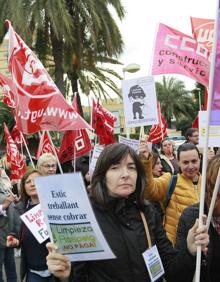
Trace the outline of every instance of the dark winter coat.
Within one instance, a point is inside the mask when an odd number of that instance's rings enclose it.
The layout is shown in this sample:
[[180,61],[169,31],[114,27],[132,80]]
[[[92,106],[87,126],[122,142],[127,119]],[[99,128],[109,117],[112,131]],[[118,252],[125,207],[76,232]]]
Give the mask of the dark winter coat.
[[[220,236],[215,230],[210,223],[209,234],[210,238],[210,242],[208,248],[208,253],[206,257],[204,255],[202,256],[200,282],[219,282],[220,280]],[[195,204],[186,208],[183,212],[180,218],[178,228],[176,240],[176,248],[181,251],[186,250],[186,239],[188,231],[193,225],[195,221],[199,216],[199,204]],[[194,276],[189,274],[187,279],[181,280],[179,282],[183,281],[186,282],[191,282]]]
[[25,224],[21,222],[20,216],[34,206],[30,206],[28,203],[20,202],[15,206],[15,211],[16,217],[20,222],[20,234],[19,238],[21,250],[21,255],[20,274],[21,282],[24,279],[29,268],[39,271],[47,269],[46,261],[46,257],[48,254],[48,252],[46,248],[46,243],[50,240],[47,240],[40,244],[38,242],[31,232],[30,231],[25,225]]
[[[111,199],[109,204],[110,208],[107,210],[94,203],[93,208],[98,222],[103,233],[109,245],[117,259],[111,259],[74,263],[73,268],[75,278],[68,281],[83,282],[146,282],[150,281],[148,273],[142,254],[148,247],[144,226],[140,214],[139,209],[136,204],[132,199]],[[171,282],[178,281],[179,272],[184,276],[186,272],[193,273],[195,266],[195,257],[193,257],[186,251],[179,255],[173,248],[170,242],[167,238],[161,223],[160,217],[152,205],[146,204],[143,210],[149,229],[152,241],[152,245],[156,244],[166,272],[166,281]]]

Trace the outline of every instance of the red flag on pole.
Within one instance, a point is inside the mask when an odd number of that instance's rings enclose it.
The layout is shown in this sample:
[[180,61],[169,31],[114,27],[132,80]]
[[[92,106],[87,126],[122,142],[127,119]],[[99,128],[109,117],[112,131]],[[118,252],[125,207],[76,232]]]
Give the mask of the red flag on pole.
[[[58,156],[60,163],[63,163],[69,160],[71,160],[75,158],[85,154],[92,150],[90,139],[86,130],[87,129],[83,129],[81,130],[77,130],[65,131],[61,144]],[[78,105],[76,100],[76,96],[74,96],[73,102],[73,106],[75,110],[79,113],[79,110]]]
[[[24,145],[21,134],[23,134],[18,130],[17,125],[15,125],[12,130],[11,134],[12,138],[17,146],[19,148]],[[23,136],[24,140],[25,139],[26,144],[28,144],[28,141],[24,135]]]
[[158,102],[158,110],[159,124],[155,125],[152,125],[148,138],[148,142],[153,142],[151,143],[156,144],[160,142],[166,137],[167,133],[167,124],[164,117],[163,116],[160,109],[160,105]]
[[[41,137],[36,154],[35,156],[37,160],[42,154],[47,153],[52,153],[54,155],[53,147],[53,143],[52,145],[51,142],[47,132],[45,131],[41,136]],[[55,149],[57,154],[58,154],[58,150],[54,145],[54,149]]]
[[115,116],[113,115],[102,106],[99,102],[98,100],[97,104],[93,99],[92,119],[92,126],[95,130],[99,138],[99,143],[100,145],[105,144],[105,145],[113,143],[115,143],[114,132],[114,125],[116,121],[117,120]]
[[3,94],[4,94],[3,98],[3,102],[9,107],[11,108],[15,108],[15,104],[14,97],[15,89],[12,80],[8,77],[0,73],[0,86],[2,86],[3,90]]
[[7,21],[9,29],[9,67],[15,87],[15,94],[16,118],[18,129],[26,134],[31,134],[43,130],[52,130],[54,131],[91,128],[86,121],[68,104],[59,90],[39,60],[19,36],[13,29],[9,21]]
[[21,178],[25,172],[26,170],[26,165],[21,154],[20,153],[14,141],[11,136],[7,127],[5,123],[4,124],[4,133],[6,140],[7,159],[8,163],[9,161],[11,165],[11,177],[10,175],[11,180],[16,180]]

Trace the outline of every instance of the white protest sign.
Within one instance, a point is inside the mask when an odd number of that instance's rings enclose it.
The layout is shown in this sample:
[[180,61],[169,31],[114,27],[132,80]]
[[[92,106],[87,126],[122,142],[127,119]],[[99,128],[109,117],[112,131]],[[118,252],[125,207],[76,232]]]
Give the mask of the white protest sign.
[[121,136],[119,136],[119,143],[122,143],[130,147],[135,151],[137,152],[139,148],[140,141],[138,140],[128,138]]
[[40,244],[49,238],[49,233],[48,233],[46,224],[44,220],[44,215],[40,205],[39,203],[38,205],[27,211],[27,212],[20,216],[20,217],[25,224]]
[[[220,141],[220,126],[218,125],[210,125],[209,128],[209,135],[208,146],[211,147],[219,147]],[[205,130],[207,119],[206,117],[207,113],[206,111],[200,111],[199,114],[199,147],[204,147],[205,137]]]
[[145,77],[122,81],[122,87],[124,107],[125,123],[126,127],[137,127],[141,126],[158,124],[158,119],[157,102],[155,84],[153,76]]
[[[130,147],[136,152],[138,153],[140,141],[138,140],[128,138],[121,136],[119,136],[119,143],[125,144],[126,145]],[[150,152],[152,151],[152,144],[151,142],[147,142],[147,145]]]
[[81,173],[66,173],[68,174],[41,177],[37,177],[35,181],[41,206],[45,216],[45,221],[47,225],[50,236],[55,244],[58,246],[59,252],[67,255],[71,261],[83,261],[103,259],[110,259],[115,258],[104,237],[97,222],[89,201],[82,177]]
[[103,146],[99,145],[95,145],[93,151],[92,157],[89,168],[89,174],[92,175],[95,169],[96,163],[99,156],[104,148]]

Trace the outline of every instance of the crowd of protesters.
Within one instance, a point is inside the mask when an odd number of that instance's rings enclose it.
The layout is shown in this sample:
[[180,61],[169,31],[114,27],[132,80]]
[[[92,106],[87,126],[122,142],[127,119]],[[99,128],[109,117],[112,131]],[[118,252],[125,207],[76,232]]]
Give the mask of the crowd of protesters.
[[[59,173],[56,157],[50,153],[45,153],[39,157],[35,169],[28,169],[21,179],[15,183],[10,181],[10,164],[2,165],[0,172],[0,282],[3,282],[3,267],[8,282],[14,282],[19,281],[16,271],[14,253],[14,248],[21,248],[21,257],[20,280],[29,282],[60,281],[86,282],[125,281],[138,282],[151,281],[142,254],[151,246],[156,245],[164,267],[166,281],[192,281],[195,270],[195,262],[196,246],[201,244],[203,251],[203,257],[202,270],[207,278],[203,280],[209,282],[220,281],[220,271],[218,267],[219,257],[220,234],[219,230],[220,223],[218,198],[209,230],[210,242],[205,225],[198,227],[198,207],[201,185],[201,167],[202,153],[198,148],[198,129],[188,129],[186,135],[186,142],[179,146],[177,150],[171,140],[167,139],[162,140],[160,150],[150,151],[145,140],[140,141],[139,154],[125,144],[115,144],[106,146],[99,157],[92,178],[89,174],[89,155],[84,155],[76,159],[74,164],[72,160],[63,165],[63,172],[81,171],[96,218],[105,237],[116,258],[109,260],[101,260],[70,263],[67,257],[54,251],[57,247],[48,240],[40,244],[20,219],[21,215],[37,205],[39,201],[34,181],[35,177],[48,176]],[[208,159],[207,181],[206,211],[208,209],[220,162],[219,149],[209,150]],[[146,236],[146,228],[150,236]],[[215,273],[210,276],[209,272]]]

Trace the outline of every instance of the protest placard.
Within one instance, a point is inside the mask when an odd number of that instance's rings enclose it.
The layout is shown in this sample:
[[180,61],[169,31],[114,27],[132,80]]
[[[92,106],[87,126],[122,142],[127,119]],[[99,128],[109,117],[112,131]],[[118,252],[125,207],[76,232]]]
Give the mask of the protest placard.
[[[140,141],[135,139],[132,139],[121,136],[119,136],[119,143],[122,143],[130,147],[136,152],[138,153]],[[147,142],[147,145],[149,149],[149,151],[152,151],[152,144],[151,142]]]
[[37,177],[35,181],[41,206],[45,216],[45,221],[47,225],[49,234],[53,241],[58,247],[59,252],[67,255],[71,261],[76,261],[106,259],[111,259],[115,257],[108,245],[100,229],[90,204],[81,173],[70,173],[66,174],[42,177]]
[[89,174],[92,175],[95,169],[96,163],[99,156],[104,148],[103,146],[99,145],[95,145],[93,151],[92,157],[89,167]]
[[148,125],[158,124],[158,120],[157,103],[155,85],[154,79],[151,75],[147,77],[144,77],[122,81],[122,87],[124,107],[125,119],[125,123],[126,127],[136,127]]
[[26,212],[22,215],[20,217],[25,224],[40,244],[49,238],[49,233],[48,233],[46,224],[44,220],[44,215],[42,210],[40,204],[39,204],[34,207]]

